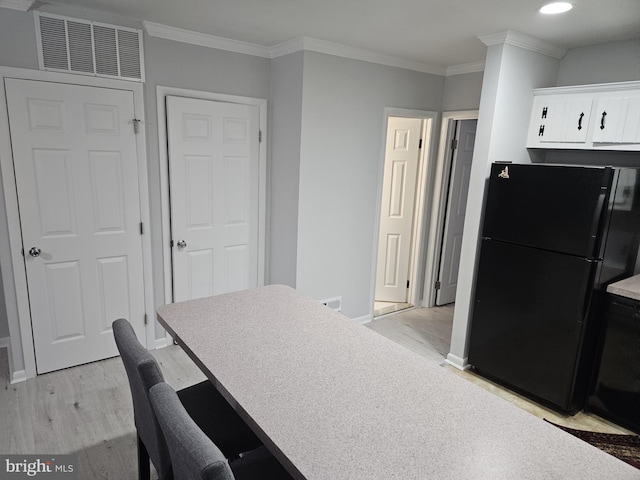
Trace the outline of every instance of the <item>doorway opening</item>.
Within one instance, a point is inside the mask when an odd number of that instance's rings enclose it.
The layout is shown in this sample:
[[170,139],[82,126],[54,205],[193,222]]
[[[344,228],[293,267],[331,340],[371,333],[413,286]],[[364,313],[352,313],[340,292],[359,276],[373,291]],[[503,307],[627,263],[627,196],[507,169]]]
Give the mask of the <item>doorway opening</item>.
[[386,117],[384,150],[380,199],[379,222],[377,232],[377,248],[374,263],[373,318],[412,308],[420,302],[418,284],[421,277],[421,250],[426,192],[426,163],[431,147],[431,140],[436,114],[431,112],[419,112],[388,108]]
[[[421,153],[416,195],[417,203],[414,212],[414,234],[410,280],[416,287],[413,291],[409,288],[406,310],[400,311],[393,309],[404,305],[390,305],[387,311],[380,310],[387,305],[374,302],[374,321],[367,326],[422,355],[444,361],[449,353],[455,303],[455,288],[452,297],[437,296],[444,279],[451,284],[456,285],[459,262],[459,248],[455,245],[461,238],[468,188],[468,170],[473,154],[478,111],[444,112],[437,153],[431,156],[429,142],[423,142],[425,147]],[[380,216],[384,215],[384,200],[382,200]],[[383,248],[382,234],[378,249]],[[387,130],[387,146],[391,140]],[[429,132],[431,127],[427,125],[424,131]],[[413,282],[423,282],[422,286]]]
[[459,112],[444,112],[434,185],[434,204],[430,240],[428,247],[429,255],[426,268],[423,306],[428,307],[454,305],[456,292],[462,238],[466,208],[470,172],[474,148],[478,111],[461,111]]
[[440,306],[454,303],[457,289],[457,281],[467,201],[471,167],[475,139],[477,120],[454,120],[454,138],[450,146],[451,156],[444,228],[441,245],[441,251],[438,272],[438,279],[435,286],[436,290],[436,305]]

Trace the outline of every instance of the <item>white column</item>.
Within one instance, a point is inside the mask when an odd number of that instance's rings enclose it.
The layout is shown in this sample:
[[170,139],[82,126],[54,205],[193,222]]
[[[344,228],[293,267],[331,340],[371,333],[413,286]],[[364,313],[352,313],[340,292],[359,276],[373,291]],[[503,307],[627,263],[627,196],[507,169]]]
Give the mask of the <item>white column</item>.
[[534,88],[555,86],[560,60],[566,51],[513,31],[479,37],[488,46],[480,105],[476,140],[472,165],[462,245],[451,345],[447,361],[458,368],[467,367],[468,343],[471,323],[475,285],[475,275],[478,259],[485,193],[491,163],[498,161],[509,161],[515,163],[531,163],[530,157],[525,147]]

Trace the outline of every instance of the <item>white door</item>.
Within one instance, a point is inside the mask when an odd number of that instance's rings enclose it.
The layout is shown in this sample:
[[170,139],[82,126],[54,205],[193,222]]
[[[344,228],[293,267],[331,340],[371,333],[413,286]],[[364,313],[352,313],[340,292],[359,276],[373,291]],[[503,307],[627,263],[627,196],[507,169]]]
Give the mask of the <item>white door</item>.
[[390,117],[388,122],[385,155],[381,213],[376,275],[375,301],[406,302],[407,298],[414,212],[419,157],[420,139],[422,131],[422,119],[412,118]]
[[437,292],[436,305],[444,305],[455,301],[464,222],[467,200],[471,166],[475,139],[477,120],[459,120],[456,135],[457,145],[453,157],[444,233],[438,282],[440,286]]
[[259,108],[254,106],[172,96],[167,96],[167,119],[170,180],[173,284],[174,301],[189,300],[258,286],[259,151]]
[[111,322],[119,317],[127,318],[133,325],[140,340],[145,342],[143,265],[137,151],[132,121],[135,117],[133,92],[28,80],[6,79],[6,87],[13,154],[36,358],[37,372],[42,373],[118,355],[111,329]]

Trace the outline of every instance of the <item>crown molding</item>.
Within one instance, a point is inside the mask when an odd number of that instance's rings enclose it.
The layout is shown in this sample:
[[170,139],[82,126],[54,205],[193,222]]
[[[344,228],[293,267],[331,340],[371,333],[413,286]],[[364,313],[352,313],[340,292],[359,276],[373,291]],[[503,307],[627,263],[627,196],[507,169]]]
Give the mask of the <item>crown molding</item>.
[[480,72],[484,71],[485,67],[485,62],[472,62],[474,63],[469,63],[457,65],[453,65],[446,68],[446,76],[450,76],[471,73]]
[[24,12],[28,11],[32,6],[35,2],[35,0],[0,0],[0,8],[7,8]]
[[443,76],[446,72],[446,68],[427,65],[386,55],[355,47],[348,46],[332,42],[309,37],[303,37],[303,44],[305,50],[358,60],[400,68],[426,73]]
[[299,37],[291,40],[280,43],[273,46],[269,48],[270,54],[270,58],[275,58],[297,52],[305,50],[304,37]]
[[169,26],[146,21],[142,21],[143,25],[146,32],[151,36],[201,46],[266,58],[271,58],[269,48],[261,45],[224,38]]
[[142,21],[144,29],[150,36],[217,49],[256,56],[271,59],[304,50],[389,66],[442,76],[454,75],[484,71],[484,62],[478,62],[447,67],[434,66],[377,53],[372,51],[309,37],[301,37],[277,44],[271,47],[219,37],[146,21]]
[[507,44],[529,50],[558,59],[562,59],[568,51],[568,49],[554,45],[544,41],[513,30],[507,30],[505,31],[482,35],[477,36],[485,45],[490,46],[502,44]]

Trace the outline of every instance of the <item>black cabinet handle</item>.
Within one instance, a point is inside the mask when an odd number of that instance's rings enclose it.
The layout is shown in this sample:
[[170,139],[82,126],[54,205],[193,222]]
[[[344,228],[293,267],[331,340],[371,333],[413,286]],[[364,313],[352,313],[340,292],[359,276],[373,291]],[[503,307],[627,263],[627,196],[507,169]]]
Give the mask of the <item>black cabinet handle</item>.
[[605,118],[607,114],[607,112],[605,111],[603,111],[601,119],[601,123],[600,128],[602,130],[604,130],[605,126]]
[[583,111],[579,116],[579,119],[577,129],[580,130],[582,129],[582,122],[584,115]]
[[542,119],[546,119],[547,117],[548,107],[544,107],[542,111],[541,119],[542,117]]
[[539,129],[538,135],[539,137],[544,135],[545,126],[543,125],[541,125]]

